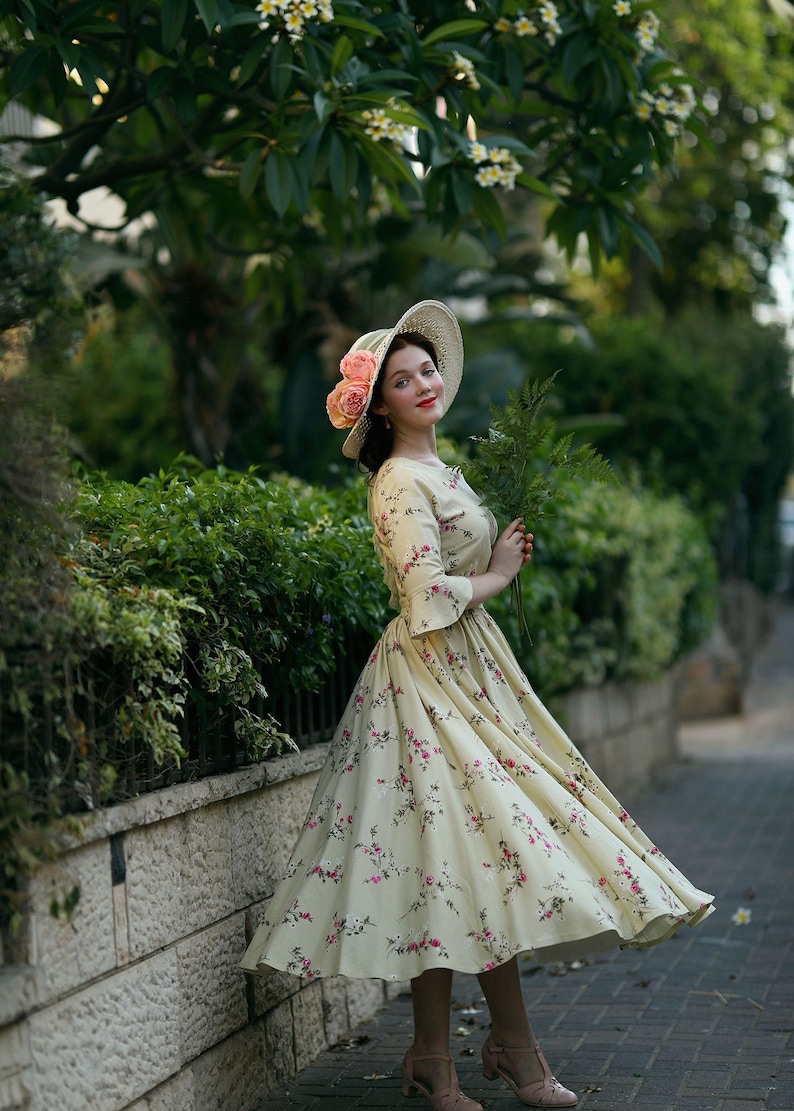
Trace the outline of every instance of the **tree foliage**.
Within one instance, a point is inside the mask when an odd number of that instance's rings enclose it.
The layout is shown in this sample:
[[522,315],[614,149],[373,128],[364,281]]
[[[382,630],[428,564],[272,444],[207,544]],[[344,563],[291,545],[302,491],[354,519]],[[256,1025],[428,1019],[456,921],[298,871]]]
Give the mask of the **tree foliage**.
[[718,0],[670,0],[665,13],[666,26],[683,65],[697,74],[704,107],[703,142],[684,135],[674,172],[653,185],[638,206],[639,216],[658,245],[665,263],[660,272],[651,272],[642,258],[636,259],[632,308],[642,308],[647,286],[666,309],[675,312],[695,301],[723,312],[749,311],[754,302],[770,300],[769,271],[779,249],[788,217],[784,201],[794,170],[790,138],[794,116],[792,89],[793,30],[756,0],[739,0],[727,5]]
[[[131,0],[111,5],[35,0],[2,0],[2,88],[7,97],[54,122],[53,134],[5,136],[25,140],[40,171],[38,188],[63,199],[75,214],[88,191],[105,186],[124,198],[127,222],[155,208],[174,183],[191,182],[197,204],[223,206],[229,239],[246,223],[263,251],[276,249],[308,220],[333,238],[364,230],[361,215],[379,189],[395,210],[426,215],[451,234],[470,219],[487,228],[504,226],[494,187],[521,185],[549,201],[549,229],[570,252],[583,232],[594,256],[614,253],[626,235],[654,254],[653,245],[632,215],[633,203],[655,173],[673,159],[674,138],[693,105],[690,87],[658,42],[659,21],[648,4],[592,0],[531,3],[523,13],[512,0],[450,1],[412,4],[317,0],[302,5],[285,0]],[[659,86],[669,83],[666,111],[657,108]]]

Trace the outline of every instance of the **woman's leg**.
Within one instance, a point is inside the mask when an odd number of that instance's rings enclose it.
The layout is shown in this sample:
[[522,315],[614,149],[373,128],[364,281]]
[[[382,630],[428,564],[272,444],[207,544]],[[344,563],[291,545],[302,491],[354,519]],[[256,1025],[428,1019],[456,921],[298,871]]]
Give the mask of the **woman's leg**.
[[494,1038],[501,1045],[523,1046],[535,1044],[536,1040],[528,1018],[521,990],[517,960],[514,956],[510,961],[478,975],[478,979],[490,1011]]
[[411,981],[412,1002],[414,1021],[414,1050],[417,1056],[429,1054],[449,1055],[450,1021],[452,974],[451,969],[435,968],[427,971]]
[[[446,1058],[450,1053],[450,1025],[452,970],[438,968],[429,970],[411,980],[411,988],[414,1023],[414,1039],[411,1053],[414,1060],[429,1055],[439,1055]],[[440,1061],[420,1061],[414,1065],[414,1074],[433,1091],[447,1086],[449,1079],[448,1065]]]
[[432,969],[411,980],[412,1001],[414,1018],[414,1042],[406,1057],[410,1059],[411,1075],[424,1086],[425,1094],[432,1093],[431,1100],[432,1106],[439,1109],[455,1107],[455,1111],[483,1111],[482,1105],[462,1095],[450,1051],[450,1023],[452,971],[448,969]]
[[[507,962],[479,975],[478,979],[490,1011],[491,1017],[493,1042],[499,1046],[520,1048],[535,1046],[537,1040],[528,1018],[521,990],[517,959],[513,958]],[[543,1076],[542,1066],[535,1054],[521,1054],[510,1060],[510,1073],[519,1087],[541,1080]]]

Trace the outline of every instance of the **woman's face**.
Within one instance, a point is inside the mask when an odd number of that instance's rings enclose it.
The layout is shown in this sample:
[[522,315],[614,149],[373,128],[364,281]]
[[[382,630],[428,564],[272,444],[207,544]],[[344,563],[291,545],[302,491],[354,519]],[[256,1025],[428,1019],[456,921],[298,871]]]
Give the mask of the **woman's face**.
[[382,384],[382,398],[379,404],[373,407],[375,412],[387,417],[395,428],[401,432],[421,431],[434,425],[444,413],[444,386],[443,379],[430,356],[423,348],[410,344],[391,354],[384,365],[381,376]]

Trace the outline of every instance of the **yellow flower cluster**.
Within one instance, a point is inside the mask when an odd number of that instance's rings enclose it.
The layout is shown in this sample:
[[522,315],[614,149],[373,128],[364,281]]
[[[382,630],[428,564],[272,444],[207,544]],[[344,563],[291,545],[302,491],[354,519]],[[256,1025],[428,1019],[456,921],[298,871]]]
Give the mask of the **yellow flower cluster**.
[[474,141],[470,144],[469,157],[478,167],[474,180],[482,187],[491,188],[502,185],[507,190],[514,190],[516,176],[521,172],[522,167],[513,154],[507,148],[487,148],[482,142]]
[[306,24],[315,21],[327,23],[333,20],[333,9],[331,0],[259,0],[256,10],[261,18],[261,25],[264,30],[273,23],[282,25],[293,42],[303,37]]
[[680,134],[684,123],[692,113],[696,103],[692,87],[686,84],[675,86],[663,83],[656,94],[643,90],[636,108],[636,116],[644,122],[650,122],[655,114],[661,119],[663,128],[667,135],[674,137]]
[[660,21],[657,15],[651,11],[646,11],[640,18],[636,33],[640,49],[643,53],[650,53],[654,49],[659,32],[660,26]]
[[454,78],[474,90],[480,89],[481,85],[476,75],[474,63],[469,59],[461,55],[456,51],[453,55],[453,62],[451,68]]
[[[646,11],[640,16],[636,30],[637,40],[642,53],[651,53],[655,47],[660,27],[660,21],[657,15],[651,11]],[[632,14],[631,0],[614,0],[613,10],[619,18],[625,18]]]
[[559,12],[553,0],[543,0],[531,14],[519,12],[513,21],[502,16],[495,24],[495,29],[500,32],[513,33],[520,37],[535,37],[542,34],[550,46],[554,46],[558,38],[562,33],[559,21]]
[[385,110],[379,108],[361,112],[366,125],[364,132],[376,142],[387,139],[404,145],[407,137],[407,128],[390,118]]

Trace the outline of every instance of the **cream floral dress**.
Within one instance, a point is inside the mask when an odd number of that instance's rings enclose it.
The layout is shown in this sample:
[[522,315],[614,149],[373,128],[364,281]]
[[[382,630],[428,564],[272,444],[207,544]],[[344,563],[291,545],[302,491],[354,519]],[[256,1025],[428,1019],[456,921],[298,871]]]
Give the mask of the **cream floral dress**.
[[538,961],[565,960],[616,945],[648,946],[666,938],[683,922],[691,925],[711,911],[712,896],[694,888],[654,846],[597,777],[531,689],[500,630],[482,606],[465,609],[472,596],[472,577],[487,570],[497,524],[455,467],[439,468],[404,459],[391,459],[380,468],[370,494],[370,514],[387,581],[400,612],[387,627],[362,672],[339,725],[289,866],[241,963],[250,972],[281,969],[308,978],[337,975],[404,981],[438,965],[477,974],[530,949]]

